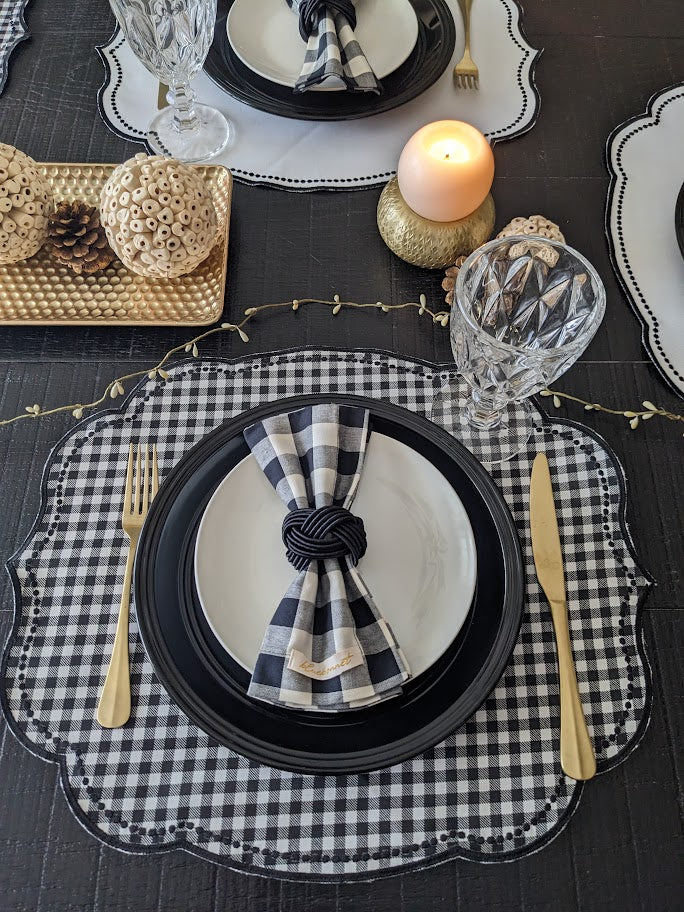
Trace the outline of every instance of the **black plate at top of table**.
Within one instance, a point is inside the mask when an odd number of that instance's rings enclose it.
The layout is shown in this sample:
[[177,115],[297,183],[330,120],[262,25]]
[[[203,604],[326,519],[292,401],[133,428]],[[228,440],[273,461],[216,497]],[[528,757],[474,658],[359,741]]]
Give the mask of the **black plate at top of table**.
[[217,85],[242,102],[268,113],[303,120],[332,121],[362,118],[393,109],[415,98],[432,86],[450,64],[455,44],[455,27],[452,14],[444,0],[410,0],[418,20],[418,37],[414,48],[406,62],[382,80],[383,92],[379,95],[372,93],[355,93],[346,91],[294,93],[292,89],[264,79],[242,63],[232,49],[226,30],[226,19],[234,0],[218,0],[217,19],[213,41],[204,65],[205,72]]
[[[239,753],[261,763],[298,772],[339,774],[369,771],[398,763],[429,749],[467,720],[490,694],[506,666],[517,637],[523,610],[524,576],[521,551],[511,516],[498,489],[477,460],[445,431],[409,411],[378,400],[326,394],[302,396],[265,404],[241,414],[213,431],[184,456],[167,477],[153,503],[139,543],[134,580],[136,611],[142,639],[159,679],[177,705],[207,734]],[[250,452],[241,433],[249,425],[268,416],[326,401],[368,408],[371,429],[399,440],[429,460],[452,486],[466,509],[474,535],[479,569],[476,590],[467,620],[447,650],[433,666],[407,683],[400,695],[366,708],[335,713],[299,711],[275,706],[247,697],[248,674],[231,657],[214,636],[203,615],[194,583],[193,558],[198,526],[208,502],[221,481]]]
[[682,255],[684,258],[684,183],[679,192],[675,208],[675,230],[678,243]]

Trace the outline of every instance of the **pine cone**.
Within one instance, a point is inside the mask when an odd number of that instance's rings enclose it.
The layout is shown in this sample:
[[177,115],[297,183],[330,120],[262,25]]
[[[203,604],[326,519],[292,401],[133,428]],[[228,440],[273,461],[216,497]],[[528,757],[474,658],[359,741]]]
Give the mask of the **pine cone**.
[[103,269],[111,263],[114,258],[114,254],[108,244],[104,230],[101,226],[98,209],[80,201],[72,202],[62,201],[48,219],[48,238],[52,254],[62,263],[78,274],[93,274]]

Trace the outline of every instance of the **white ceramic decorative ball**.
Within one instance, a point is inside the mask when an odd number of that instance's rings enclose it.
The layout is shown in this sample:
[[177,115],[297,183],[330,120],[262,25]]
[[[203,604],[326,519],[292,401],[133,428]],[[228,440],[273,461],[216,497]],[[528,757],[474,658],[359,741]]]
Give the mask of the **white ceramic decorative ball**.
[[42,247],[47,235],[48,217],[52,209],[53,201],[51,186],[39,174],[36,163],[32,158],[12,146],[0,142],[0,265],[8,265],[31,257]]
[[214,245],[217,231],[217,218],[210,191],[196,170],[173,159],[140,153],[115,169],[101,191],[100,216],[110,246],[126,267],[139,275],[155,278],[173,278],[189,273],[208,256]]

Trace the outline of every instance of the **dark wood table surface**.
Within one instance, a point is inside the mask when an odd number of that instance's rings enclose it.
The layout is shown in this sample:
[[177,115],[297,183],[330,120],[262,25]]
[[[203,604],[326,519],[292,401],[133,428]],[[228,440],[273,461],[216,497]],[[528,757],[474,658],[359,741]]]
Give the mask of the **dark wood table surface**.
[[[130,856],[103,845],[81,828],[66,805],[56,767],[34,757],[3,727],[0,737],[0,911],[31,912],[208,912],[212,910],[426,910],[568,910],[683,910],[684,900],[682,656],[684,652],[684,443],[681,426],[656,419],[632,432],[625,419],[567,409],[604,435],[623,463],[628,480],[628,517],[641,561],[657,581],[644,612],[645,639],[653,670],[654,702],[651,724],[640,746],[621,766],[587,784],[579,808],[562,833],[543,851],[513,863],[485,865],[458,860],[373,883],[299,884],[240,874],[177,851],[155,856]],[[569,242],[592,260],[607,285],[607,316],[588,352],[557,386],[586,398],[627,408],[646,398],[674,411],[684,411],[684,402],[666,386],[642,349],[640,327],[613,274],[603,227],[607,182],[603,147],[613,127],[644,110],[651,95],[684,78],[684,20],[682,0],[529,0],[524,21],[531,43],[545,49],[536,73],[543,104],[537,125],[524,136],[496,147],[497,174],[494,189],[500,227],[515,215],[541,212],[561,224]],[[375,229],[378,190],[297,194],[239,184],[235,188],[225,315],[231,319],[251,304],[336,293],[355,300],[402,302],[424,291],[437,302],[441,275],[409,267],[388,252]],[[0,106],[0,141],[12,143],[41,161],[119,162],[140,149],[112,135],[99,119],[95,97],[104,74],[94,46],[108,39],[114,23],[105,0],[32,0],[26,14],[32,37],[15,51]],[[9,417],[35,402],[56,404],[94,396],[110,378],[146,365],[189,336],[188,329],[37,328],[0,328],[0,417]],[[206,352],[229,356],[305,344],[341,347],[376,347],[442,362],[450,357],[446,331],[410,314],[342,313],[336,318],[314,308],[260,318],[251,325],[248,347],[233,336],[217,339]],[[27,534],[38,506],[40,471],[51,448],[73,420],[60,416],[0,428],[0,554],[6,559]],[[13,613],[10,582],[5,574],[0,584],[0,634],[5,637]]]

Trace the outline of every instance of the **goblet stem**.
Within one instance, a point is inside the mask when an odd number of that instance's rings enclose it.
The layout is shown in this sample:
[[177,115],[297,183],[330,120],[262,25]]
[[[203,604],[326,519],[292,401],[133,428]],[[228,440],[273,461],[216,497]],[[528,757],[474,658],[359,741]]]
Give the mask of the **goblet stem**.
[[173,106],[174,116],[173,121],[174,129],[180,133],[187,135],[199,132],[200,122],[195,105],[196,97],[194,92],[190,86],[185,84],[176,84],[171,87],[173,102]]
[[478,389],[471,390],[471,396],[466,405],[466,417],[471,426],[480,431],[487,431],[494,430],[500,426],[506,406],[497,403],[493,397],[482,394]]

